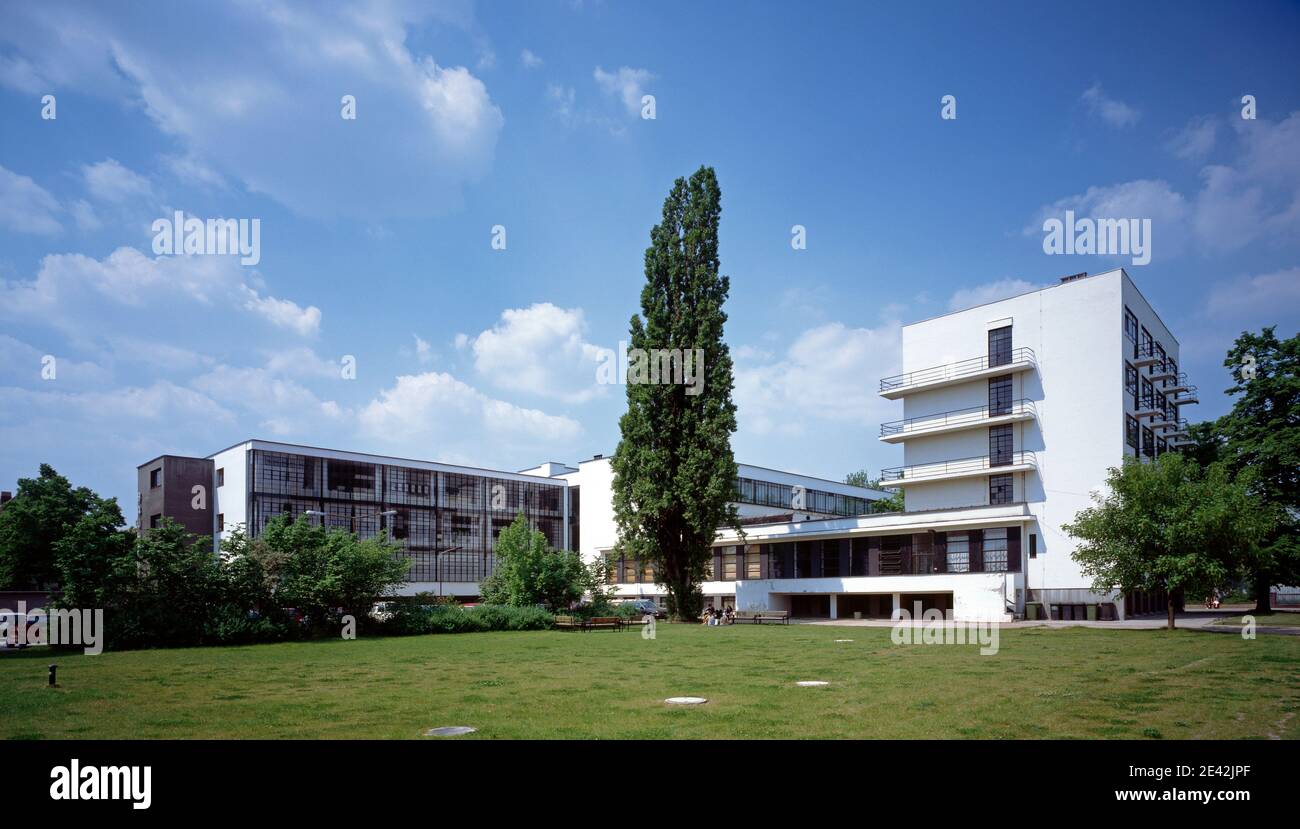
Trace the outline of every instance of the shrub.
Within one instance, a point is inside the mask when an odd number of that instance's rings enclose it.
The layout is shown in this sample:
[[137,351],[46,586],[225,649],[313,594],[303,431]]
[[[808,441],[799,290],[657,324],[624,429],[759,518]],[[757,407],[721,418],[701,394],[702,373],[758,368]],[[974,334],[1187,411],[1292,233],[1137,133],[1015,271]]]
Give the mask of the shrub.
[[542,608],[522,608],[499,605],[485,605],[469,608],[453,605],[422,606],[418,605],[401,605],[394,609],[391,617],[380,625],[381,632],[392,635],[413,635],[417,634],[539,630],[553,627],[554,617]]

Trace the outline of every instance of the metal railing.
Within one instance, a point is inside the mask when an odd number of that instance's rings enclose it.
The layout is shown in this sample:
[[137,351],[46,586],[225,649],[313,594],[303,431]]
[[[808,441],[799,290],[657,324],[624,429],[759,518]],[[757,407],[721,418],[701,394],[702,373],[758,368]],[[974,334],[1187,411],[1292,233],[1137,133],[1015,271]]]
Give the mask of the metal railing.
[[1165,380],[1164,387],[1160,390],[1166,393],[1177,393],[1178,390],[1190,388],[1188,374],[1185,372],[1179,372],[1174,380]]
[[997,458],[997,462],[991,462],[991,457],[987,455],[939,462],[882,469],[881,481],[910,480],[918,480],[962,473],[996,472],[1000,467],[1022,465],[1036,466],[1036,457],[1033,451],[1016,451]]
[[881,424],[880,433],[882,437],[950,426],[976,424],[993,417],[1028,414],[1037,416],[1032,399],[1018,399],[1002,407],[987,406],[973,407],[895,421]]
[[884,378],[880,382],[880,392],[926,383],[956,379],[977,374],[988,369],[1025,363],[1036,366],[1036,358],[1032,349],[1024,347],[1011,350],[1007,359],[999,359],[997,355],[973,358]]

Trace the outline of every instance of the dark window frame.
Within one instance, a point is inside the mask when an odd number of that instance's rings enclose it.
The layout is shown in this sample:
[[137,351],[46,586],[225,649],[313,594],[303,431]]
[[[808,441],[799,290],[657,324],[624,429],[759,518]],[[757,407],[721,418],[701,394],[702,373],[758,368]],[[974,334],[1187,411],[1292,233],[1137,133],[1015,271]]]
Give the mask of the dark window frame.
[[995,329],[989,329],[987,333],[988,357],[988,367],[994,367],[1012,363],[1012,354],[1013,326],[1003,326]]
[[1014,477],[1010,472],[1001,474],[989,476],[989,505],[1009,504],[1014,502]]

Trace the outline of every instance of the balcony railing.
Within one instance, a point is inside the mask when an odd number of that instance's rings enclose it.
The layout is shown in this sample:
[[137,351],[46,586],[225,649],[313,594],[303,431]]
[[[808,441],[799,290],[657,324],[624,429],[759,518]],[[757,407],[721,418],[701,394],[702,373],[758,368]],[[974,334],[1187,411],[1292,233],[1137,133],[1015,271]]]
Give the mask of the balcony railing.
[[984,406],[955,410],[885,423],[880,426],[880,435],[883,437],[954,426],[975,425],[991,418],[1015,415],[1036,415],[1033,401],[1028,399],[1018,399],[1004,406]]
[[1133,365],[1137,367],[1141,367],[1158,364],[1164,364],[1166,357],[1157,351],[1155,344],[1151,343],[1140,347],[1136,350]]
[[1165,437],[1170,437],[1185,436],[1189,434],[1189,421],[1185,418],[1181,418],[1174,421],[1166,421],[1162,424],[1158,422],[1157,426],[1161,426],[1165,431]]
[[1171,402],[1176,405],[1181,405],[1199,402],[1198,395],[1198,387],[1194,385],[1187,385],[1172,397]]
[[1172,380],[1167,380],[1161,390],[1166,393],[1176,393],[1191,388],[1188,381],[1188,376],[1186,372],[1181,372]]
[[1036,359],[1032,348],[1023,347],[1012,350],[1008,356],[1003,354],[1003,358],[984,356],[924,369],[884,378],[880,382],[880,392],[886,392],[901,388],[928,383],[960,379],[966,376],[972,376],[999,366],[1026,363],[1036,366]]
[[931,463],[882,469],[881,481],[905,481],[930,479],[953,475],[978,474],[986,471],[993,475],[1002,467],[1027,465],[1036,467],[1036,457],[1033,451],[1016,451],[996,457],[996,463],[989,455]]

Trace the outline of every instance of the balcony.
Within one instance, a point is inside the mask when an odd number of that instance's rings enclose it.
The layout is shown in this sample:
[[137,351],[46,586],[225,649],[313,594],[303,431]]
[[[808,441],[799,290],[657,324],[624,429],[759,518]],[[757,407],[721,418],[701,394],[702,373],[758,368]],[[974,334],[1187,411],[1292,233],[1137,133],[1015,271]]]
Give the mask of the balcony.
[[1161,421],[1152,425],[1165,428],[1163,436],[1167,438],[1177,438],[1189,436],[1189,425],[1188,420],[1183,418],[1172,421]]
[[990,456],[982,456],[884,469],[881,475],[881,486],[887,488],[905,486],[915,483],[925,483],[1027,471],[1036,469],[1036,457],[1033,452],[1019,451],[1002,456],[997,463],[991,463]]
[[949,411],[881,424],[879,441],[890,443],[898,443],[910,438],[948,433],[1019,421],[1035,419],[1036,415],[1033,400],[1021,399],[999,407],[981,406]]
[[881,379],[879,394],[888,399],[897,399],[908,394],[952,385],[986,377],[1030,371],[1036,368],[1036,359],[1032,349],[1023,347],[1012,350],[1003,360],[984,356],[915,371]]
[[1132,362],[1135,367],[1144,367],[1164,363],[1165,359],[1156,349],[1154,343],[1139,347]]
[[1198,392],[1198,387],[1194,385],[1188,385],[1182,391],[1178,393],[1172,398],[1172,402],[1176,405],[1195,404],[1199,403]]
[[1167,380],[1164,386],[1161,390],[1166,393],[1177,393],[1189,390],[1191,387],[1188,382],[1188,375],[1183,371],[1171,380]]
[[1166,381],[1176,378],[1177,374],[1168,367],[1168,360],[1164,363],[1157,363],[1152,366],[1151,372],[1147,378],[1153,382]]

